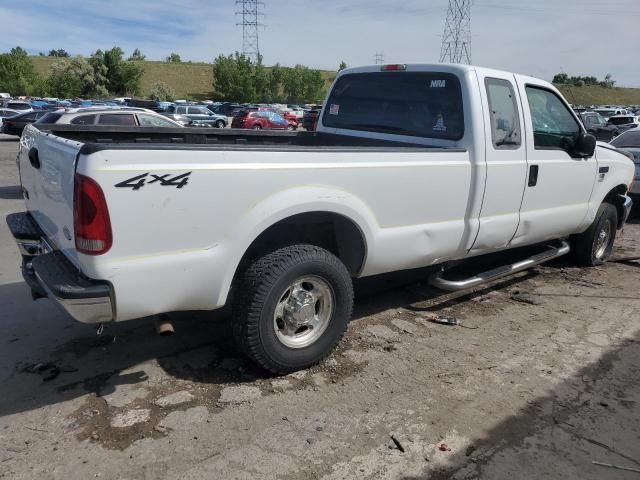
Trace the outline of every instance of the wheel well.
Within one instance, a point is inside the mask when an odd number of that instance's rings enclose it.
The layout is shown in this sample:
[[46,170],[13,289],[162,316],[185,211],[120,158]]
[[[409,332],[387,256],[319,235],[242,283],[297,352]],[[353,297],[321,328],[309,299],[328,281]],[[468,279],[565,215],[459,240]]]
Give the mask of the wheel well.
[[366,242],[360,228],[351,220],[341,215],[329,212],[311,212],[292,216],[282,220],[271,226],[262,233],[254,240],[245,253],[236,271],[236,276],[254,260],[266,254],[284,246],[302,243],[314,245],[330,251],[342,261],[351,275],[355,276],[361,271],[366,257]]
[[627,194],[627,186],[623,185],[618,185],[609,192],[604,198],[603,203],[609,203],[615,206],[618,214],[618,229],[622,226],[621,224],[624,213],[623,206],[623,199],[619,196]]

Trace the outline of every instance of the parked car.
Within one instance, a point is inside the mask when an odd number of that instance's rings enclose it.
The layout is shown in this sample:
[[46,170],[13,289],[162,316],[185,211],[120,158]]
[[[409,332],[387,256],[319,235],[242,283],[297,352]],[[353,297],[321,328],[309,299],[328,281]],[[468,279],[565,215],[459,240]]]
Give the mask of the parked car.
[[188,117],[187,116],[173,113],[166,113],[166,112],[162,114],[162,115],[182,125],[183,126],[189,126],[192,124],[192,120]]
[[0,108],[0,118],[9,117],[11,117],[19,114],[24,113],[19,111],[6,108]]
[[241,129],[266,130],[289,130],[289,122],[278,114],[270,110],[241,110],[233,118],[231,127]]
[[[18,158],[27,212],[10,214],[6,220],[24,255],[22,273],[35,298],[46,296],[63,306],[77,320],[98,324],[180,311],[211,310],[231,304],[234,337],[245,353],[266,369],[281,375],[314,365],[334,350],[347,328],[353,305],[353,279],[407,269],[434,267],[433,286],[454,291],[477,286],[572,252],[574,262],[587,267],[604,263],[611,254],[617,230],[624,225],[632,205],[626,190],[634,175],[634,165],[622,151],[600,144],[586,131],[557,89],[550,83],[529,77],[469,65],[380,65],[342,70],[336,77],[314,133],[189,130],[156,134],[150,144],[136,141],[132,127],[55,128],[33,124],[26,128]],[[446,269],[469,258],[524,246],[536,248],[512,252],[519,260],[463,279]],[[275,113],[249,112],[250,119]]]
[[5,103],[4,107],[9,109],[18,111],[23,112],[32,111],[33,109],[32,105],[28,102],[22,101],[10,101]]
[[69,109],[65,111],[51,112],[39,119],[37,123],[44,124],[98,125],[140,126],[143,127],[164,127],[171,128],[182,127],[183,125],[171,119],[150,110],[134,108],[115,109],[113,108],[101,108],[89,108]]
[[615,126],[618,130],[618,134],[630,129],[634,128],[638,128],[640,124],[640,117],[633,115],[625,114],[627,115],[615,115],[609,118],[608,125]]
[[236,103],[227,102],[217,105],[209,105],[206,107],[214,113],[227,117],[233,117],[235,113],[242,109],[242,106]]
[[35,122],[43,116],[47,114],[47,111],[39,110],[41,111],[28,111],[15,116],[7,117],[2,118],[2,133],[20,136],[22,133],[24,128],[28,125]]
[[226,116],[214,113],[205,106],[191,105],[175,105],[168,108],[167,113],[182,115],[187,117],[191,120],[193,127],[197,124],[202,124],[216,127],[217,128],[226,128],[228,120]]
[[158,113],[164,113],[171,104],[170,102],[163,102],[152,100],[131,99],[125,103],[127,106],[148,109]]
[[625,114],[627,113],[625,109],[617,108],[597,108],[594,110],[598,113],[608,122],[609,118],[615,115],[620,115]]
[[315,106],[308,110],[305,111],[303,117],[303,126],[306,130],[311,131],[315,130],[316,126],[322,107],[320,106]]
[[594,111],[584,111],[586,112],[579,113],[578,116],[586,128],[587,132],[595,136],[597,140],[607,142],[619,134],[619,130],[617,126],[608,124],[608,122],[598,113]]
[[632,129],[624,132],[611,141],[611,145],[623,151],[630,153],[633,157],[633,161],[635,165],[635,173],[633,181],[629,190],[629,194],[633,197],[635,202],[640,201],[640,129]]

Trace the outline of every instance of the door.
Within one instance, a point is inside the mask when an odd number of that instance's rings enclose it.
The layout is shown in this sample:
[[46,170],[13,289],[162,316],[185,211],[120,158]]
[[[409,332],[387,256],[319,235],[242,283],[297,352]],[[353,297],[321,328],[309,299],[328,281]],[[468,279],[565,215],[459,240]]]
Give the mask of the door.
[[583,158],[573,154],[574,143],[583,130],[581,125],[564,100],[554,91],[543,86],[531,85],[519,78],[518,87],[525,116],[528,172],[528,176],[520,212],[520,223],[513,241],[514,245],[536,243],[573,234],[588,213],[588,205],[596,177],[597,165],[595,157]]
[[527,175],[526,148],[525,141],[522,137],[522,126],[524,122],[518,100],[514,76],[507,74],[501,75],[497,73],[489,77],[479,76],[484,115],[486,152],[486,179],[484,197],[480,214],[480,228],[471,252],[476,254],[506,247],[516,233],[519,222],[519,212]]

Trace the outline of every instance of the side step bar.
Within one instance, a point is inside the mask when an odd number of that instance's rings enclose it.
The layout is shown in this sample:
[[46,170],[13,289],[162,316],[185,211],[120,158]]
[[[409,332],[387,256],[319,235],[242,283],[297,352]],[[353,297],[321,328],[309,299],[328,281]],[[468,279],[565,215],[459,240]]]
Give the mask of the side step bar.
[[450,291],[458,291],[470,288],[510,275],[529,269],[535,266],[549,261],[569,253],[570,247],[566,241],[563,241],[560,247],[552,247],[548,250],[530,257],[522,261],[483,272],[467,279],[459,280],[448,280],[443,277],[447,271],[440,272],[430,279],[431,285],[440,289]]

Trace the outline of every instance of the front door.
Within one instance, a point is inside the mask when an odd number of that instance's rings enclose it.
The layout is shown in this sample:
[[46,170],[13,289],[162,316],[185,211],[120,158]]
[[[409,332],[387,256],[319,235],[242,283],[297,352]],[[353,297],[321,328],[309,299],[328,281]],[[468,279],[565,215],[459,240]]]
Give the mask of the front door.
[[573,234],[587,215],[589,202],[596,176],[597,164],[595,157],[586,158],[576,157],[572,152],[574,143],[582,131],[581,125],[568,106],[555,91],[542,86],[528,84],[525,80],[518,79],[518,88],[525,114],[528,173],[527,182],[520,211],[520,223],[512,243],[514,245],[536,243]]

